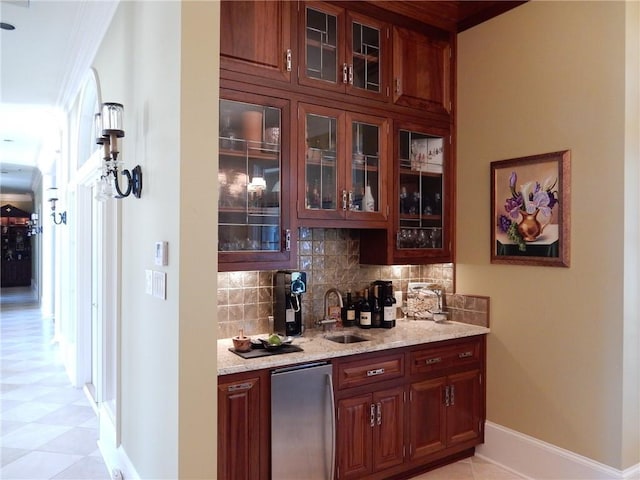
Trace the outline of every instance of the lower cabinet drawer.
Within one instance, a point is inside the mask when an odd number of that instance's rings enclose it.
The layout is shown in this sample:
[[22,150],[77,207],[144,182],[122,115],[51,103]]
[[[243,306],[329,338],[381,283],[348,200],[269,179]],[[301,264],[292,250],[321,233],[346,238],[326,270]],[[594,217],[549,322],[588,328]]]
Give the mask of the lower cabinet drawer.
[[365,385],[392,379],[404,377],[404,355],[401,353],[392,355],[384,356],[363,360],[349,361],[339,364],[337,368],[337,386],[339,389]]
[[480,347],[480,340],[472,340],[441,347],[427,348],[415,351],[410,354],[410,374],[426,373],[460,365],[466,365],[475,363],[480,361],[481,350]]

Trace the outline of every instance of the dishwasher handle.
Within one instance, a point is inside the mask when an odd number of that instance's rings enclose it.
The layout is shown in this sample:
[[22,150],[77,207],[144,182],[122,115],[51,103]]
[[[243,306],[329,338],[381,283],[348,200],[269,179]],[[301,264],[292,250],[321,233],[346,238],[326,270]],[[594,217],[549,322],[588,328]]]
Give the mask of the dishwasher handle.
[[330,475],[330,480],[334,480],[336,467],[335,463],[336,459],[336,419],[335,406],[334,389],[332,376],[329,372],[327,375],[327,380],[329,388],[329,392],[331,403],[331,437],[332,438],[331,445]]
[[320,362],[315,362],[298,365],[271,370],[271,375],[275,375],[285,373],[321,366],[329,365],[331,363],[324,361]]

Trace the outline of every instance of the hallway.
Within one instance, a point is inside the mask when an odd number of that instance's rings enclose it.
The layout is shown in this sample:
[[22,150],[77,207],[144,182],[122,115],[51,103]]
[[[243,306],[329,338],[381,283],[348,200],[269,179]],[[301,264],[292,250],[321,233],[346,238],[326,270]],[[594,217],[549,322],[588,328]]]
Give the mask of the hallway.
[[0,442],[2,446],[0,476],[3,480],[18,479],[42,480],[51,479],[101,480],[110,478],[97,446],[98,432],[98,419],[83,391],[72,387],[59,355],[58,346],[53,342],[54,330],[53,319],[43,317],[28,288],[4,288],[0,296],[0,344],[1,386],[0,395],[1,413]]

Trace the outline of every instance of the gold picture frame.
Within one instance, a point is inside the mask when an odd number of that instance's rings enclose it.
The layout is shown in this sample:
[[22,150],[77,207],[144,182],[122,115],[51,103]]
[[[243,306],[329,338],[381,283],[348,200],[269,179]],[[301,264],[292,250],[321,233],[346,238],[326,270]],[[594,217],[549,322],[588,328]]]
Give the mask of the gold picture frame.
[[570,149],[556,152],[491,162],[491,263],[542,266],[570,267]]

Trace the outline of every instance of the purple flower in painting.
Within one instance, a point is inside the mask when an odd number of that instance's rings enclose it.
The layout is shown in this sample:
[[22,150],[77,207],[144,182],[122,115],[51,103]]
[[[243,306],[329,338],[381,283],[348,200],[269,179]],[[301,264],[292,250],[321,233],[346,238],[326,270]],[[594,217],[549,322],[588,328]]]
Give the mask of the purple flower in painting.
[[519,211],[521,210],[523,205],[523,201],[522,197],[519,193],[515,198],[510,198],[506,199],[505,206],[505,211],[508,212],[510,217],[514,219],[518,218]]
[[514,189],[517,181],[517,176],[516,172],[512,172],[510,176],[509,184],[511,189]]
[[539,209],[543,216],[547,217],[551,215],[551,209],[549,206],[550,201],[548,193],[544,191],[536,191],[533,196],[532,202],[535,208]]
[[511,221],[508,217],[504,215],[500,215],[498,220],[498,224],[497,225],[501,232],[506,233],[511,225]]

